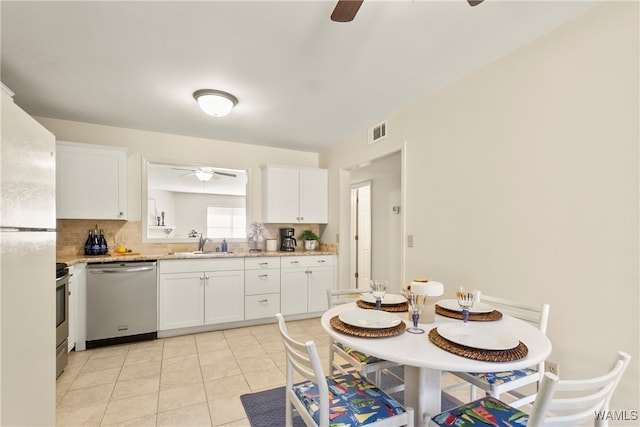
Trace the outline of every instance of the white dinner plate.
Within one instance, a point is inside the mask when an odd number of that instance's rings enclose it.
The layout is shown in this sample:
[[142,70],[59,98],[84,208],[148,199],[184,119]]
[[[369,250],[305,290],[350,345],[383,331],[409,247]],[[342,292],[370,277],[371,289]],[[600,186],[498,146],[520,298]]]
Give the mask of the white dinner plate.
[[[436,304],[443,308],[450,310],[455,311],[461,312],[462,310],[459,305],[456,299],[444,299],[437,302]],[[479,302],[475,302],[469,312],[472,313],[488,313],[494,311],[494,308],[490,305],[485,303]]]
[[506,350],[515,348],[519,344],[519,340],[511,334],[498,330],[492,330],[486,327],[488,325],[477,325],[470,323],[445,323],[437,327],[437,330],[440,335],[448,340],[458,344],[479,349],[488,350]]
[[[397,294],[385,294],[382,300],[382,305],[389,304],[399,304],[403,303],[407,301],[405,297],[401,295]],[[360,297],[361,300],[366,302],[375,304],[376,300],[372,293],[363,293]]]
[[358,309],[339,313],[339,319],[346,324],[363,328],[378,329],[390,328],[399,325],[402,321],[399,317],[387,312],[377,310]]

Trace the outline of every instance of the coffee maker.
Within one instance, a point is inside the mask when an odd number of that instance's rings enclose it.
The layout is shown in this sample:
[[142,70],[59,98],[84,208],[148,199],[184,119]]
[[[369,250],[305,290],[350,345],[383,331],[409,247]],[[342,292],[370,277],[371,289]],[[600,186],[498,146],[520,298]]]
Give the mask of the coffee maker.
[[280,237],[281,241],[280,250],[283,251],[295,251],[296,239],[293,237],[295,232],[294,228],[280,228]]

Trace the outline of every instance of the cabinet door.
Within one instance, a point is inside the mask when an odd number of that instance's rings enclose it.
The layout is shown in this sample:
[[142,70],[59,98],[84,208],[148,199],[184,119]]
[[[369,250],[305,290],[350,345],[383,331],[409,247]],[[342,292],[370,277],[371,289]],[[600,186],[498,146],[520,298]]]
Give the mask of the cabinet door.
[[[76,351],[86,351],[86,284],[87,280],[86,263],[80,263],[73,266],[73,278],[75,298],[75,318],[76,326],[74,327],[75,331],[75,347]],[[70,321],[72,318],[71,313],[70,315]]]
[[299,176],[299,222],[306,223],[328,223],[328,171],[325,169],[300,169]]
[[204,273],[176,273],[172,274],[160,274],[159,293],[159,330],[179,328],[203,325],[204,317]]
[[59,141],[56,146],[56,206],[57,218],[80,219],[126,219],[126,153],[123,149],[85,144],[71,143]]
[[73,265],[69,267],[69,279],[68,283],[69,287],[68,292],[68,351],[71,351],[75,346],[77,335],[77,319],[78,315],[77,298],[77,288],[75,278],[75,266]]
[[205,273],[206,280],[205,301],[205,324],[221,323],[244,320],[244,303],[245,299],[244,290],[244,270],[233,270],[231,271],[218,271]]
[[[307,268],[289,268],[281,270],[281,309],[283,314],[298,314],[307,312],[307,300],[308,296],[307,285]],[[327,299],[325,294],[324,300]]]
[[284,168],[268,167],[264,169],[263,178],[263,222],[272,223],[299,223],[299,172],[297,168]]
[[323,312],[328,309],[327,302],[327,289],[333,288],[333,269],[330,267],[313,267],[305,269],[309,272],[307,273],[308,287],[308,312]]

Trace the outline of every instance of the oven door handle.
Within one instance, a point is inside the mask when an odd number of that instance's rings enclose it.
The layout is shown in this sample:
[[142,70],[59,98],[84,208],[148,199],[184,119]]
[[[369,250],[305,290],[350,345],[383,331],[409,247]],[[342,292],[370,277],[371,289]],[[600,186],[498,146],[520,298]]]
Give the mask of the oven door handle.
[[128,268],[106,269],[95,269],[87,270],[90,272],[95,274],[118,273],[126,273],[137,272],[150,271],[154,269],[156,267],[137,267],[135,268]]

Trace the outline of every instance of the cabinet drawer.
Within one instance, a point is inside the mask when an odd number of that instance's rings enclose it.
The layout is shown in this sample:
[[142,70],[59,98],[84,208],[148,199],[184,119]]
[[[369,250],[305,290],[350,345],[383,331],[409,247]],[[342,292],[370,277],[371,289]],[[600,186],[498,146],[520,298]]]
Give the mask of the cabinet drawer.
[[245,270],[261,270],[277,268],[278,270],[280,267],[280,257],[259,257],[255,258],[245,258]]
[[231,259],[204,259],[182,260],[166,260],[160,261],[160,273],[179,273],[194,272],[215,271],[238,270],[244,270],[244,258],[233,258]]
[[245,320],[274,317],[276,313],[280,312],[280,293],[272,293],[270,294],[251,295],[245,297]]
[[280,293],[280,269],[272,269],[263,271],[257,270],[253,270],[245,271],[245,295],[250,295],[270,293]]
[[334,255],[321,255],[319,256],[301,256],[281,257],[281,268],[311,267],[318,266],[332,266],[334,263]]

